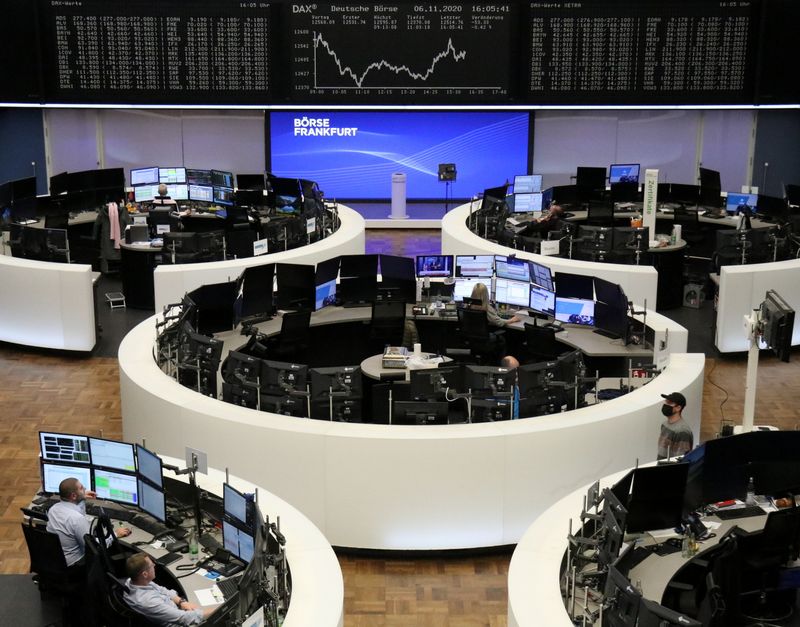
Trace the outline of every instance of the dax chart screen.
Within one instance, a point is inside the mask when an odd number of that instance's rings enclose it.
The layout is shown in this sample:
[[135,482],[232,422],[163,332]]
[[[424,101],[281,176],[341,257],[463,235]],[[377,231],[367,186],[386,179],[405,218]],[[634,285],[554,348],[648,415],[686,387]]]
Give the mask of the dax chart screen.
[[510,61],[511,39],[516,10],[513,4],[470,3],[466,4],[420,3],[379,4],[348,2],[292,5],[291,22],[291,98],[295,101],[348,101],[357,96],[362,102],[435,101],[503,101],[508,99],[511,80]]

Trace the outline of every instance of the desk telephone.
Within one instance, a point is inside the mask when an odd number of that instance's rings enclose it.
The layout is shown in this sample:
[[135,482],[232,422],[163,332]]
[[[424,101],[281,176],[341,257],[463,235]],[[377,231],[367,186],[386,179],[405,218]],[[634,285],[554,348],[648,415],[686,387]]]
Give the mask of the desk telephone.
[[237,560],[232,558],[231,554],[226,549],[220,549],[212,556],[202,561],[199,565],[203,568],[209,571],[214,571],[222,576],[229,577],[243,570],[245,566]]

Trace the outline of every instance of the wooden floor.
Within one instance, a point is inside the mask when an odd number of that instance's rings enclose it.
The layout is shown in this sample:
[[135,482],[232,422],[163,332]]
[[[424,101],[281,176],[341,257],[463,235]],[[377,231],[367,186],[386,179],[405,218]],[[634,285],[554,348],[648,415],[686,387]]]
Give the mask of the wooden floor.
[[[115,359],[63,357],[0,345],[0,412],[0,475],[5,479],[0,489],[0,573],[26,573],[29,561],[20,530],[19,507],[25,505],[38,487],[38,430],[87,433],[117,439],[121,434],[121,423],[117,363]],[[344,575],[346,626],[497,626],[506,624],[507,600],[506,581],[510,552],[485,556],[429,559],[392,559],[339,556]],[[800,425],[800,358],[787,365],[765,355],[760,361],[757,422],[792,430]],[[743,404],[745,364],[742,358],[707,359],[701,437],[706,440],[719,430],[722,417],[738,423]]]

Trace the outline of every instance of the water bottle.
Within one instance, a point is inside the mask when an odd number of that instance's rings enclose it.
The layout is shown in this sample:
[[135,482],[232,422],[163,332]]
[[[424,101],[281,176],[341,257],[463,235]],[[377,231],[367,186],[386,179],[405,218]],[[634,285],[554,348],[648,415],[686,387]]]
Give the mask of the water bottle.
[[189,559],[192,561],[197,561],[199,557],[199,549],[197,535],[194,527],[190,532],[188,543],[189,547]]
[[749,477],[747,488],[746,499],[746,506],[752,506],[756,504],[755,493],[753,478]]

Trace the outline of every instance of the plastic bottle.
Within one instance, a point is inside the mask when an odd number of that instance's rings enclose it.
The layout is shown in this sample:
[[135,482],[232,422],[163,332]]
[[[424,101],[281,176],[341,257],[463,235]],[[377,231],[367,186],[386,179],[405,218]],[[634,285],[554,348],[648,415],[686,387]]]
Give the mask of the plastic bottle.
[[753,478],[749,477],[747,488],[746,499],[746,505],[751,506],[756,504],[755,493]]
[[689,535],[687,532],[683,537],[682,541],[681,550],[681,556],[685,558],[690,558],[690,546]]
[[197,536],[196,532],[194,528],[190,532],[188,543],[189,547],[189,558],[192,562],[198,560],[199,556],[199,548]]
[[670,245],[675,245],[677,242],[677,233],[675,227],[673,227],[670,238]]

